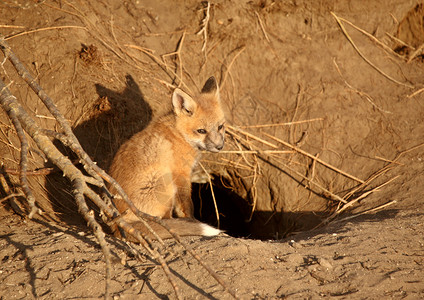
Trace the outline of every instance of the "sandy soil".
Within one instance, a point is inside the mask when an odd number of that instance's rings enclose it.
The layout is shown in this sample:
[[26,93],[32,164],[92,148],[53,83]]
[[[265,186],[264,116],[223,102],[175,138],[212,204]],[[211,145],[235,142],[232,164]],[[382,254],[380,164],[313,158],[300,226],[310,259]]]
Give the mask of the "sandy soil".
[[[196,91],[210,74],[220,78],[229,124],[239,126],[310,120],[291,127],[244,128],[273,144],[265,133],[297,145],[303,150],[364,181],[384,170],[380,176],[347,200],[363,195],[384,182],[389,182],[353,205],[326,225],[321,222],[340,207],[327,193],[310,186],[296,176],[297,172],[325,187],[330,194],[343,196],[357,186],[358,182],[322,166],[316,167],[314,161],[301,155],[242,157],[228,155],[206,156],[204,161],[210,171],[224,178],[243,205],[226,191],[218,199],[224,228],[238,238],[224,234],[215,238],[184,238],[185,242],[243,299],[313,299],[326,298],[353,299],[422,299],[424,295],[424,178],[423,63],[421,55],[414,56],[414,50],[422,45],[424,8],[415,1],[266,1],[212,2],[208,15],[206,2],[188,1],[6,1],[0,4],[0,32],[69,120],[85,150],[105,169],[119,145],[168,108],[171,91],[177,85],[190,92]],[[94,299],[103,297],[105,289],[105,263],[100,247],[78,214],[67,183],[60,174],[53,172],[46,176],[30,176],[30,184],[46,216],[32,220],[18,216],[7,200],[0,200],[0,299]],[[108,235],[113,254],[113,267],[110,293],[117,299],[158,299],[176,298],[161,268],[149,255],[134,256],[125,244]],[[230,295],[174,241],[167,241],[167,260],[184,299],[230,299]],[[1,139],[0,148],[2,173],[7,172],[11,191],[0,190],[1,199],[11,193],[20,193],[17,176],[11,172],[19,167],[19,142],[4,112],[0,116]],[[10,88],[42,127],[58,129],[38,99],[16,75],[12,67],[5,62],[0,72],[1,79],[10,84]],[[363,56],[358,55],[330,12],[351,22],[397,52],[384,49],[344,21],[344,28]],[[48,166],[36,150],[31,149],[30,170]],[[199,31],[207,14],[209,18],[206,38]],[[237,144],[230,134],[227,150],[237,150]],[[250,222],[245,223],[256,200],[255,212]]]

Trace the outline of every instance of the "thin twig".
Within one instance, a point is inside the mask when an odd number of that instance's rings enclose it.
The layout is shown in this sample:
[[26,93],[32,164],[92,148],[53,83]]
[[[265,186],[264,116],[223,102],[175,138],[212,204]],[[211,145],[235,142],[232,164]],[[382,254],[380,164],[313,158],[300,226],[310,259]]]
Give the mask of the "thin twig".
[[337,201],[344,204],[348,203],[346,200],[336,194],[332,193],[332,192],[315,181],[314,182],[313,178],[309,178],[286,164],[280,162],[280,164],[284,166],[287,169],[294,173],[298,176],[304,180],[308,182],[308,184],[302,184],[308,189],[312,191],[314,191],[307,185],[309,184],[314,186],[321,190],[321,193],[323,193],[325,197],[329,198],[332,200]]
[[418,56],[422,54],[424,51],[424,43],[416,49],[410,56],[407,61],[407,63],[409,63]]
[[[296,101],[293,115],[291,121],[292,122],[294,122],[297,116],[297,114],[299,106],[300,101],[303,94],[303,89],[301,85],[299,83],[298,85],[298,91],[296,97]],[[294,140],[293,131],[294,133],[294,126],[290,126],[289,129],[289,135],[288,133],[289,142],[293,142]]]
[[17,37],[33,33],[49,30],[68,29],[81,29],[87,31],[89,30],[86,27],[69,25],[67,26],[57,26],[42,28],[26,31],[8,36],[3,39],[8,40],[9,40]]
[[325,119],[323,118],[312,118],[314,119],[296,121],[290,122],[281,123],[267,124],[249,125],[239,125],[236,127],[241,128],[265,128],[269,127],[288,126],[298,124],[302,124],[311,122],[322,121]]
[[383,43],[374,36],[366,31],[362,29],[346,19],[339,17],[340,20],[346,23],[351,26],[355,29],[363,34],[373,41],[378,45],[382,47],[385,51],[400,58],[403,58],[400,54],[396,52],[390,47]]
[[9,194],[9,195],[0,199],[0,203],[1,203],[12,198],[17,197],[21,197],[26,195],[19,193],[12,193],[14,194]]
[[279,147],[278,146],[254,135],[239,128],[229,125],[227,125],[227,129],[230,134],[234,134],[234,132],[238,132],[246,136],[264,144],[271,147],[275,149]]
[[[271,163],[271,165],[281,170],[284,170],[279,165],[281,164],[287,170],[288,170],[304,180],[306,180],[309,184],[313,185],[319,189],[320,189],[321,193],[324,193],[326,197],[339,202],[344,203],[348,203],[343,198],[333,193],[312,179],[305,176],[299,172],[295,170],[286,164],[280,162],[277,164],[270,162],[270,158],[274,157],[273,153],[263,153],[259,150],[241,150],[235,151],[240,153],[244,159],[254,171],[254,174],[257,174],[256,169],[257,164],[254,166],[249,164],[247,160],[243,155],[252,151],[257,151],[256,156],[267,162]],[[315,163],[318,159],[319,161],[318,157],[308,154],[308,156],[314,160]],[[254,137],[259,139],[259,141],[263,141],[263,140],[247,132],[243,132],[243,134],[249,134],[252,138]],[[240,139],[240,137],[230,132],[236,139]],[[268,154],[266,158],[262,155],[267,154]],[[296,146],[294,151],[298,152]],[[304,186],[308,189],[307,185]],[[240,130],[237,127],[236,130]],[[273,155],[270,157],[268,156],[268,155]],[[308,188],[311,190],[313,189]]]
[[258,13],[255,10],[255,13],[258,19],[259,24],[264,35],[266,40],[267,40],[268,43],[271,43],[267,33],[265,29],[262,21]]
[[177,73],[178,67],[178,65],[180,70],[179,79],[179,83],[178,87],[182,86],[183,84],[183,66],[181,54],[182,49],[185,37],[186,32],[184,30],[178,43],[176,51],[169,53],[161,55],[163,61],[166,67],[167,67],[166,63],[164,58],[167,56],[176,56],[177,60],[178,60],[178,64],[176,64],[176,69],[175,74]]
[[393,204],[397,203],[397,200],[393,200],[389,202],[376,207],[368,210],[366,210],[357,214],[340,219],[336,220],[332,222],[333,224],[349,220],[360,216],[366,214],[372,213],[385,208]]
[[216,201],[215,194],[213,189],[213,185],[211,179],[211,177],[207,171],[201,163],[199,162],[200,167],[202,168],[208,178],[209,186],[210,184],[211,193],[214,205],[217,222],[217,227],[220,228],[220,221],[219,212]]
[[25,26],[13,25],[0,25],[0,28],[17,28],[21,29],[25,28]]
[[[295,151],[289,150],[226,150],[218,152],[221,154],[291,154],[295,153]],[[207,153],[206,150],[205,153]]]
[[63,129],[65,134],[69,140],[69,145],[73,151],[77,154],[82,161],[87,172],[93,177],[99,180],[100,179],[96,172],[95,173],[90,165],[95,165],[94,164],[89,156],[83,151],[81,146],[79,142],[73,133],[70,125],[68,121],[59,111],[55,105],[53,101],[45,92],[42,88],[31,75],[29,72],[12,51],[9,45],[4,40],[0,38],[0,46],[6,58],[8,58],[15,68],[20,76],[24,79],[37,95],[43,102],[50,112],[56,119]]
[[[221,77],[219,86],[220,86],[221,89],[224,85],[226,81],[228,75],[233,64],[238,56],[245,50],[245,46],[243,46],[237,48],[230,52],[238,51],[237,50],[239,51],[236,53],[228,66],[227,66],[224,62],[223,67],[221,70]],[[223,72],[223,69],[225,69],[225,72]]]
[[[4,192],[10,196],[6,196],[7,199],[9,199],[9,203],[12,208],[16,213],[22,217],[25,217],[25,214],[16,202],[16,197],[22,196],[26,196],[24,194],[16,193],[12,193],[12,191],[10,189],[5,176],[3,175],[5,174],[0,173],[0,180],[1,188],[2,186]],[[5,199],[4,197],[2,200]]]
[[350,201],[340,209],[335,212],[334,216],[337,215],[341,213],[347,209],[352,206],[356,203],[365,198],[372,193],[378,191],[383,187],[387,185],[398,178],[400,176],[398,175],[372,189],[362,194],[356,198]]
[[423,92],[424,92],[424,87],[422,88],[421,88],[411,94],[407,96],[407,98],[411,98],[414,97],[419,94]]
[[210,9],[211,5],[209,1],[207,1],[207,6],[205,10],[205,16],[201,24],[201,29],[195,34],[198,35],[203,34],[203,41],[202,52],[206,53],[205,52],[207,43],[208,34],[207,32],[209,23],[210,15]]
[[[178,82],[183,85],[186,90],[190,93],[191,92],[190,88],[186,85],[180,76],[174,71],[169,69],[167,65],[156,56],[153,53],[153,51],[137,45],[127,44],[123,45],[125,46],[140,51],[145,54],[156,63],[157,63],[162,70],[173,80],[178,79]],[[166,85],[171,86],[169,83],[164,82]],[[171,87],[175,88],[174,86]]]
[[5,193],[10,195],[5,198],[9,199],[9,203],[14,211],[19,215],[22,217],[25,217],[25,215],[21,208],[18,205],[15,198],[19,196],[26,196],[23,194],[12,193],[12,192],[10,189],[9,185],[5,176],[3,175],[5,174],[0,173],[0,184],[3,189]]
[[403,46],[413,50],[414,50],[416,49],[412,46],[403,41],[387,32],[386,33],[387,36]]

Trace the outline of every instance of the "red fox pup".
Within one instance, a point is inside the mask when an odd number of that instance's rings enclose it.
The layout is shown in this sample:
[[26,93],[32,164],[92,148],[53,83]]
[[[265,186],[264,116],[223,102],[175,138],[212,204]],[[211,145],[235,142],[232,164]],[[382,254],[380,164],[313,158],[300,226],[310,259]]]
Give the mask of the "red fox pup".
[[[152,123],[144,130],[136,134],[120,147],[113,160],[109,173],[122,187],[130,199],[139,210],[145,213],[162,218],[167,225],[180,235],[196,235],[213,236],[218,234],[222,231],[193,219],[193,203],[191,197],[191,177],[192,171],[199,159],[201,149],[216,153],[224,147],[225,123],[224,114],[220,103],[219,88],[214,77],[210,77],[206,82],[200,94],[193,98],[188,95],[178,88],[173,92],[172,99],[173,110]],[[120,213],[125,213],[123,218],[137,229],[149,235],[147,230],[130,210],[123,199],[116,197],[113,201]],[[163,238],[171,237],[168,231],[158,224],[149,222],[150,226]],[[113,228],[115,235],[120,235],[119,230]]]

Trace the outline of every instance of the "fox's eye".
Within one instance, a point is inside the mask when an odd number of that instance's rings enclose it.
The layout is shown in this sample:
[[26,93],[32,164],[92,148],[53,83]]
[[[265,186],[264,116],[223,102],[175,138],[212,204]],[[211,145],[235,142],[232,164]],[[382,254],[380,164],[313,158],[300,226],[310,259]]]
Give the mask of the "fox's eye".
[[205,134],[208,132],[204,129],[199,129],[196,131],[200,134]]
[[220,131],[224,126],[224,124],[222,124],[218,126],[218,131]]

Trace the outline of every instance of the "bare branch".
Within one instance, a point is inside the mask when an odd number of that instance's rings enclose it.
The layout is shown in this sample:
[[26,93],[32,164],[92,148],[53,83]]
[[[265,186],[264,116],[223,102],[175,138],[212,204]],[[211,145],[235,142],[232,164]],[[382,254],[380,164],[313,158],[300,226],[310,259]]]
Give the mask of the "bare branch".
[[[17,117],[15,112],[11,109],[8,114],[15,128],[21,144],[20,155],[20,169],[19,176],[21,184],[22,189],[25,195],[30,208],[30,212],[28,216],[30,219],[37,213],[41,213],[40,209],[36,207],[34,195],[29,187],[26,172],[27,172],[28,160],[27,156],[29,147],[27,139],[24,132],[21,124]],[[7,97],[14,97],[12,94]],[[5,87],[2,89],[2,93]]]

